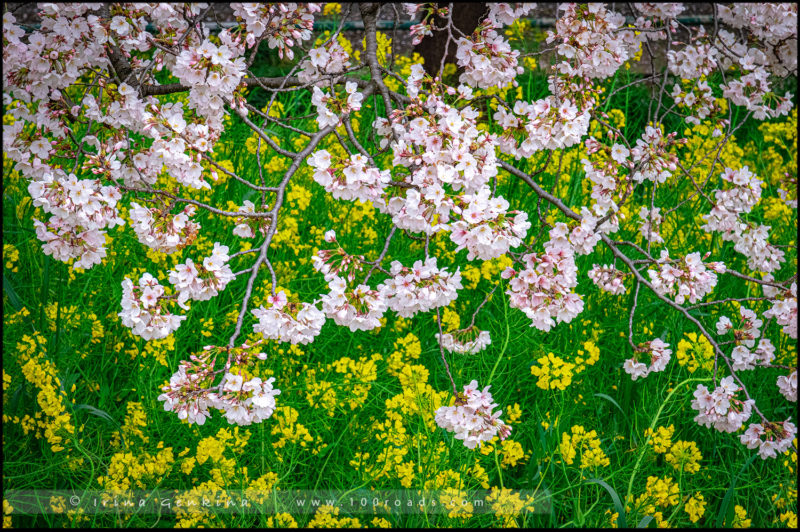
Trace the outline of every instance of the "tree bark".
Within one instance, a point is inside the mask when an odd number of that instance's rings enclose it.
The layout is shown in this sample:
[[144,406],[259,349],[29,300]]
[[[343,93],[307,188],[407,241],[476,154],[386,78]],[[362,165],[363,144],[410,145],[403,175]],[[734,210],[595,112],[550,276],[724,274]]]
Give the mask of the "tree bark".
[[[433,35],[425,37],[414,49],[424,58],[424,67],[427,73],[434,77],[438,72],[442,61],[448,36],[447,31],[434,31]],[[458,2],[453,4],[452,18],[454,26],[465,34],[470,35],[485,17],[487,10],[487,3]],[[455,63],[456,46],[451,42],[448,50],[446,62]],[[432,19],[437,27],[443,27],[446,23],[446,19],[436,16]],[[446,7],[450,4],[439,2],[438,7]]]

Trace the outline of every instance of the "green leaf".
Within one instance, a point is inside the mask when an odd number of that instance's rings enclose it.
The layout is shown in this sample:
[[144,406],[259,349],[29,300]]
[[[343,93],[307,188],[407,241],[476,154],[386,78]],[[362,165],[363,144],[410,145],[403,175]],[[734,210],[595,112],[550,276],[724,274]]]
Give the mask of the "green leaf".
[[22,303],[17,294],[10,281],[4,273],[3,276],[3,287],[4,291],[8,297],[10,303],[15,310],[18,311],[23,307]]
[[587,484],[593,483],[598,484],[604,488],[610,495],[614,504],[615,509],[619,515],[617,522],[619,528],[628,528],[625,514],[625,510],[620,498],[615,490],[608,484],[604,480],[594,478],[586,481]]

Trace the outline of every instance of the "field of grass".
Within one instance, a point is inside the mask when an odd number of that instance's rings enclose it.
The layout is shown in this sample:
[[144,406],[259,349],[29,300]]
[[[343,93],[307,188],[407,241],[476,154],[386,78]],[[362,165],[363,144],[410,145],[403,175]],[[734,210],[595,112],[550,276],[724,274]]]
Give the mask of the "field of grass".
[[[211,301],[195,302],[178,332],[163,340],[146,343],[120,324],[121,281],[148,272],[163,280],[176,263],[207,256],[216,240],[237,252],[257,243],[232,236],[233,223],[197,212],[203,235],[195,244],[170,256],[140,246],[129,225],[110,230],[109,255],[102,265],[83,272],[43,255],[31,222],[44,214],[32,206],[25,181],[3,160],[3,196],[3,490],[140,491],[179,491],[246,493],[253,500],[274,490],[335,491],[335,505],[275,506],[253,513],[174,504],[141,511],[77,512],[68,497],[45,498],[37,516],[16,514],[4,498],[4,524],[15,526],[549,526],[796,526],[796,453],[764,461],[732,436],[699,426],[690,405],[697,383],[710,384],[713,364],[707,344],[697,341],[696,329],[644,290],[640,294],[634,329],[638,341],[660,337],[672,346],[673,358],[665,371],[634,382],[621,368],[631,353],[627,338],[632,293],[617,297],[600,292],[585,275],[595,264],[613,263],[612,253],[601,245],[577,262],[585,309],[571,324],[560,324],[548,333],[537,331],[520,311],[509,308],[500,272],[511,260],[469,261],[444,234],[431,240],[431,253],[452,271],[459,266],[465,283],[458,300],[443,311],[443,326],[448,331],[467,325],[475,308],[497,284],[501,285],[476,317],[476,326],[491,333],[492,345],[478,355],[446,355],[459,388],[474,380],[490,389],[512,429],[510,438],[471,451],[433,423],[434,409],[453,400],[436,338],[435,312],[404,320],[389,312],[380,330],[352,333],[329,320],[314,343],[300,347],[270,343],[252,375],[276,378],[278,411],[259,426],[232,427],[218,413],[201,427],[181,422],[156,399],[181,360],[209,345],[227,345],[247,282],[241,276]],[[389,219],[368,205],[331,199],[313,180],[306,164],[292,181],[270,255],[280,285],[297,301],[311,301],[327,288],[321,275],[310,266],[313,253],[326,246],[322,234],[333,227],[346,250],[375,260],[391,227]],[[795,243],[797,214],[776,200],[777,181],[791,164],[796,174],[796,113],[785,120],[744,125],[719,156],[723,167],[749,166],[766,184],[763,201],[750,216],[772,227],[771,243]],[[713,259],[745,271],[745,259],[726,244],[699,229],[708,206],[694,200],[668,218],[661,232],[673,254],[711,250]],[[590,185],[581,168],[586,149],[580,146],[552,154],[554,162],[537,179],[573,207],[588,204]],[[235,116],[215,151],[215,161],[258,183],[257,137]],[[427,490],[455,503],[448,511],[388,512],[379,507],[351,505],[374,490]],[[636,86],[614,95],[606,109],[614,123],[634,142],[646,126],[648,93]],[[796,418],[794,408],[775,392],[776,368],[741,375],[769,419]],[[529,244],[541,229],[535,215],[537,197],[520,181],[501,171],[496,189],[516,208],[530,212]],[[671,123],[664,128],[681,132],[690,142],[677,154],[689,166],[715,145],[708,126]],[[220,173],[219,181],[196,199],[232,209],[256,195]],[[424,256],[424,243],[399,234],[392,242],[387,258],[408,265]],[[622,237],[641,243],[637,213],[650,200],[648,188],[623,210]],[[796,345],[774,322],[763,332],[777,347],[777,364],[796,365]],[[509,98],[537,99],[547,91],[544,76],[535,72],[507,93]],[[313,114],[308,92],[280,98],[276,112],[286,117]],[[368,100],[355,121],[359,140],[371,150],[375,100]],[[266,181],[275,182],[290,162],[262,145],[261,161]],[[692,185],[676,177],[657,196],[672,205],[690,194]],[[741,293],[740,281],[724,275],[712,295],[715,300]],[[249,308],[256,308],[270,294],[269,271],[261,271]],[[708,324],[737,309],[732,305],[694,313]],[[282,146],[301,148],[303,137],[275,132]],[[458,503],[481,491],[492,491],[485,506]],[[240,340],[257,339],[249,311]],[[525,171],[543,166],[545,153],[520,163]],[[796,271],[796,248],[788,250],[783,272]],[[252,254],[234,258],[233,272],[251,265]],[[630,73],[622,70],[607,86],[624,86]],[[521,509],[528,494],[539,504],[532,512]],[[391,154],[376,158],[382,168],[391,168]],[[566,220],[555,210],[545,213],[549,222]],[[708,159],[696,166],[701,176],[711,169]],[[322,147],[343,150],[331,136]],[[308,119],[297,122],[313,132],[317,127]],[[491,110],[483,109],[487,127],[491,127]],[[718,165],[710,186],[720,182]],[[762,313],[764,301],[750,307]]]

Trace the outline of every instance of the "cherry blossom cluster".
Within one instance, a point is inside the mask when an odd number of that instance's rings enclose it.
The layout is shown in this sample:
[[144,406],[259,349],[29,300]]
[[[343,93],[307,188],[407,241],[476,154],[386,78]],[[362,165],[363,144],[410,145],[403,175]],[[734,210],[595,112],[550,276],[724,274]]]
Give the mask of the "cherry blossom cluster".
[[445,102],[444,94],[438,93],[440,89],[434,84],[431,88],[432,94],[424,102],[416,100],[402,112],[397,112],[391,116],[391,129],[397,139],[390,144],[394,154],[393,165],[407,167],[412,171],[405,181],[420,191],[425,199],[438,204],[444,199],[445,188],[473,194],[497,175],[497,161],[494,146],[494,137],[477,128],[479,113],[469,105],[459,109]]
[[275,296],[268,296],[269,307],[261,306],[257,309],[253,309],[252,314],[260,321],[254,325],[254,332],[262,334],[264,338],[295,344],[309,344],[318,336],[325,321],[325,316],[314,304],[305,302],[299,303],[289,303],[285,291],[278,291]]
[[637,353],[649,353],[651,358],[649,366],[638,360],[638,354],[631,358],[626,360],[623,366],[624,371],[631,375],[632,380],[636,381],[639,377],[643,378],[654,372],[660,372],[664,370],[671,357],[672,352],[668,344],[657,338],[651,341],[640,344],[637,348]]
[[[735,4],[719,6],[719,14],[720,20],[736,29],[745,29],[761,41],[762,50],[765,55],[768,68],[778,76],[797,75],[797,22],[798,18],[797,5],[790,3],[759,3]],[[732,50],[742,56],[741,50],[736,47],[737,42],[732,33],[723,30],[719,32],[722,41],[724,31],[727,37],[723,50]]]
[[[793,282],[788,290],[783,290],[767,285],[763,285],[763,289],[764,295],[772,300],[772,307],[763,313],[765,318],[775,318],[778,325],[783,327],[783,332],[792,338],[797,340],[797,325],[798,321],[797,302],[797,283]],[[768,274],[764,280],[773,280],[771,275]]]
[[718,431],[731,433],[737,431],[751,416],[755,401],[751,399],[743,400],[737,399],[736,395],[741,389],[734,381],[734,376],[727,376],[720,380],[720,385],[711,393],[705,385],[699,384],[694,394],[695,399],[691,403],[692,408],[699,412],[694,419],[697,423],[707,427],[713,426]]
[[637,36],[631,31],[621,31],[626,19],[623,15],[607,10],[603,3],[578,4],[565,2],[558,7],[565,12],[556,22],[555,30],[548,31],[546,43],[557,43],[557,53],[565,59],[559,63],[555,67],[560,74],[567,77],[602,78],[613,76],[617,69],[634,54],[642,38]]
[[527,15],[532,10],[536,8],[537,3],[489,3],[489,12],[487,17],[493,28],[501,28],[505,26],[513,24],[516,20]]
[[207,113],[204,124],[198,116],[195,122],[187,123],[182,103],[158,105],[153,104],[149,105],[143,116],[143,130],[154,139],[149,148],[142,148],[132,158],[132,165],[126,165],[121,169],[122,175],[130,185],[142,182],[151,185],[155,183],[159,174],[165,169],[178,183],[193,189],[210,189],[210,185],[203,179],[204,168],[199,161],[202,157],[202,153],[211,149],[212,137],[221,133],[223,112],[221,101],[217,102],[217,106],[212,108],[210,101],[200,105],[206,105]]
[[668,67],[671,73],[681,79],[695,80],[702,77],[707,76],[717,68],[717,62],[718,50],[709,42],[699,42],[696,44],[687,44],[679,50],[668,50],[667,55]]
[[660,208],[655,207],[651,210],[644,205],[639,212],[639,216],[641,220],[640,227],[640,232],[647,241],[656,244],[665,242],[659,233],[659,227],[663,221],[662,217],[660,213]]
[[[324,275],[326,282],[329,282],[336,277],[342,277],[346,279],[348,283],[352,283],[355,278],[357,273],[363,269],[363,265],[366,261],[363,255],[349,255],[339,244],[339,248],[327,250],[321,249],[312,257],[312,264],[315,269]],[[336,238],[335,231],[329,230],[325,235],[325,242],[338,244]]]
[[752,351],[743,345],[734,347],[731,354],[732,367],[734,371],[747,370],[755,369],[756,365],[769,365],[775,357],[775,348],[769,339],[760,339],[757,349]]
[[358,83],[351,81],[347,81],[345,85],[345,90],[346,96],[342,97],[335,94],[331,95],[323,91],[318,86],[314,86],[311,100],[317,111],[317,122],[321,130],[327,127],[336,126],[340,124],[343,117],[361,108],[363,94],[357,91]]
[[329,152],[325,150],[318,150],[308,160],[308,164],[316,169],[313,175],[314,180],[319,184],[336,199],[370,202],[379,208],[386,206],[383,197],[385,187],[392,180],[389,170],[380,170],[369,165],[369,160],[364,156],[357,153],[338,161],[333,161]]
[[725,181],[734,185],[732,188],[723,190],[715,190],[714,195],[717,202],[716,206],[727,211],[734,213],[745,213],[750,212],[760,199],[763,181],[751,172],[746,165],[737,171],[730,168],[725,168],[720,177]]
[[671,146],[685,139],[675,140],[677,133],[673,132],[664,136],[660,128],[647,125],[644,133],[631,150],[631,159],[636,165],[635,170],[631,176],[634,181],[641,182],[648,180],[658,183],[664,183],[677,168],[677,155],[668,150]]
[[469,385],[464,386],[464,390],[457,395],[454,406],[440,406],[435,413],[435,421],[439,427],[454,434],[455,438],[461,440],[467,448],[473,449],[477,446],[481,447],[483,443],[491,440],[497,435],[502,441],[510,435],[511,427],[503,422],[500,418],[502,411],[493,412],[494,408],[498,406],[493,400],[488,386],[479,392],[477,380],[473,380]]
[[[254,351],[254,346],[244,344],[238,348],[221,348],[213,346],[204,346],[202,353],[190,355],[190,360],[181,362],[177,372],[172,375],[168,384],[161,388],[163,392],[157,399],[164,402],[164,410],[176,413],[179,418],[191,424],[203,425],[211,415],[210,409],[214,408],[222,412],[230,424],[246,425],[259,422],[270,417],[276,408],[275,398],[281,391],[273,387],[274,377],[264,381],[256,376],[245,381],[243,368],[253,364],[253,359],[266,360],[266,354]],[[216,357],[221,353],[228,353],[232,355],[231,359],[232,365],[221,370],[215,370]],[[224,373],[221,383],[212,387],[211,384],[218,373]]]
[[588,272],[588,276],[598,288],[613,295],[621,295],[627,292],[624,282],[625,273],[617,269],[612,265],[604,265],[600,266],[595,264],[592,269]]
[[299,66],[298,79],[303,83],[313,83],[320,84],[320,77],[324,75],[333,74],[340,74],[350,67],[349,55],[337,39],[331,39],[326,43],[319,47],[311,49],[308,54],[308,58],[301,62]]
[[279,58],[293,59],[294,54],[292,47],[311,37],[314,20],[313,13],[321,11],[321,5],[314,3],[276,3],[272,4],[250,3],[232,3],[233,12],[239,19],[244,21],[247,29],[247,46],[252,46],[258,41],[266,37],[269,48],[278,48]]
[[686,9],[682,3],[634,3],[634,7],[645,17],[651,17],[662,20],[674,19]]
[[[241,216],[236,218],[237,224],[232,231],[234,235],[244,238],[253,238],[255,235],[255,230],[258,229],[261,234],[266,234],[266,227],[263,221],[250,217]],[[238,207],[237,212],[245,214],[250,214],[255,213],[255,204],[249,200],[244,200],[243,205]]]
[[348,287],[345,279],[338,277],[333,277],[328,284],[330,292],[322,295],[322,309],[326,316],[333,319],[336,324],[348,327],[353,332],[357,330],[371,330],[381,326],[380,320],[387,308],[387,303],[380,291],[370,289],[367,285],[361,284],[352,289]]
[[691,303],[695,303],[713,291],[717,283],[717,273],[723,273],[727,270],[723,262],[714,262],[704,263],[699,252],[691,253],[678,260],[670,259],[668,249],[663,249],[657,262],[659,266],[659,270],[647,270],[650,280],[656,292],[662,295],[672,297],[676,303],[683,304],[687,299]]
[[614,195],[620,195],[620,184],[625,182],[620,179],[620,169],[633,164],[627,159],[630,154],[629,150],[620,144],[614,144],[610,150],[604,145],[593,139],[589,138],[585,142],[588,154],[593,154],[598,152],[607,153],[608,157],[596,158],[592,160],[586,159],[581,160],[586,176],[592,183],[591,197],[594,202],[592,207],[595,212],[602,215],[620,210]]
[[538,255],[533,252],[522,257],[526,268],[519,272],[510,267],[503,271],[502,277],[510,280],[507,292],[510,298],[509,303],[510,307],[521,309],[532,321],[531,326],[543,331],[547,332],[558,322],[569,322],[583,310],[584,304],[580,295],[576,294],[573,290],[577,285],[577,269],[574,259],[574,251],[566,238],[567,225],[559,222],[550,232],[551,239],[545,246],[545,253]]
[[124,224],[124,220],[118,216],[117,203],[121,196],[118,187],[102,185],[100,180],[79,179],[73,174],[66,175],[63,171],[44,174],[43,179],[30,182],[28,189],[35,206],[52,215],[45,224],[34,218],[34,224],[37,236],[44,243],[42,251],[58,260],[65,262],[77,258],[74,267],[89,268],[100,263],[106,255],[104,229]]
[[514,82],[516,76],[523,73],[524,69],[518,64],[519,51],[511,49],[510,45],[492,27],[491,22],[486,21],[483,25],[479,26],[470,38],[462,37],[457,40],[456,58],[459,66],[465,68],[458,81],[470,86],[484,89],[495,86],[503,86]]
[[130,328],[132,333],[146,340],[155,340],[164,338],[179,328],[182,321],[186,319],[186,316],[172,314],[166,308],[169,297],[165,295],[164,287],[149,273],[144,273],[139,280],[138,285],[134,285],[132,281],[127,277],[122,282],[123,291],[121,305],[123,310],[118,313],[124,326]]
[[264,381],[257,376],[245,381],[241,375],[226,373],[221,384],[221,391],[218,395],[214,407],[223,412],[225,417],[230,424],[247,425],[260,422],[272,416],[276,407],[275,396],[280,395],[281,391],[273,387],[274,377],[270,377]]
[[138,241],[152,249],[169,254],[173,253],[189,245],[197,238],[200,228],[200,224],[191,220],[197,208],[193,205],[189,205],[180,212],[173,215],[165,209],[143,207],[135,202],[131,202],[129,213],[132,227],[137,235]]
[[[758,120],[763,120],[767,118],[773,118],[788,114],[793,106],[791,93],[786,93],[783,97],[775,96],[767,79],[768,73],[764,67],[756,67],[753,71],[746,74],[737,79],[730,80],[727,85],[723,85],[723,96],[736,105],[740,105],[753,112],[753,117]],[[772,98],[777,99],[778,103],[773,109],[769,104]]]
[[189,300],[204,301],[214,297],[227,286],[229,282],[235,278],[228,263],[229,259],[228,247],[215,242],[211,255],[203,260],[202,264],[195,265],[191,259],[187,259],[184,264],[179,264],[169,272],[169,280],[175,287],[178,294],[177,301],[182,308],[186,308],[185,303]]
[[[698,125],[704,120],[721,112],[721,109],[714,96],[711,88],[706,80],[701,80],[693,83],[688,87],[683,87],[677,83],[673,86],[673,90],[671,96],[682,113],[686,115],[685,119],[688,124]],[[722,131],[721,127],[716,127],[712,133],[712,136],[717,137],[721,135]],[[720,126],[727,125],[723,119],[719,121]]]
[[490,332],[483,330],[479,330],[477,327],[473,326],[468,328],[443,334],[436,334],[436,338],[442,347],[449,352],[463,354],[476,354],[483,350],[491,344]]
[[457,250],[467,249],[467,260],[478,258],[482,260],[490,260],[506,253],[510,248],[519,247],[530,226],[526,211],[508,211],[509,204],[502,196],[490,197],[491,193],[488,187],[484,187],[476,194],[463,196],[466,206],[457,209],[462,219],[451,224],[451,239],[457,246]]
[[777,385],[782,395],[788,400],[793,402],[797,402],[797,372],[796,370],[787,376],[779,376],[777,380]]
[[732,332],[735,340],[738,344],[742,344],[748,347],[753,347],[756,339],[760,337],[760,328],[762,325],[762,320],[758,319],[757,314],[753,311],[744,307],[740,307],[740,323],[738,327],[734,327],[732,321],[726,316],[721,316],[716,325],[717,334],[722,335]]
[[741,442],[751,449],[758,448],[758,454],[762,459],[775,458],[785,452],[790,448],[797,433],[797,427],[787,419],[786,421],[776,423],[750,424],[748,428],[740,437]]
[[198,113],[205,115],[214,115],[217,120],[221,120],[223,100],[231,98],[245,72],[244,43],[233,39],[230,32],[224,30],[220,35],[221,46],[216,45],[207,39],[198,47],[185,50],[176,58],[173,73],[184,83],[191,87],[189,94],[189,107],[197,109]]
[[[580,109],[576,102],[566,99],[560,103],[553,95],[531,103],[518,100],[510,113],[501,105],[494,115],[494,120],[504,129],[504,133],[498,139],[497,146],[502,152],[513,156],[518,159],[530,157],[534,153],[541,150],[551,150],[570,147],[580,142],[581,138],[587,134],[590,121],[590,108]],[[519,141],[520,136],[523,140]]]
[[457,298],[457,291],[462,288],[461,275],[458,269],[453,273],[448,272],[446,268],[437,268],[437,258],[431,257],[423,261],[417,260],[411,268],[404,267],[399,261],[393,261],[389,272],[391,276],[378,288],[389,309],[393,310],[401,317],[408,318],[420,312],[426,312],[436,308],[446,306]]
[[750,212],[761,197],[762,182],[746,166],[738,170],[727,168],[721,174],[723,181],[734,183],[734,188],[713,191],[717,202],[708,215],[702,215],[706,223],[701,227],[707,232],[720,232],[723,240],[735,242],[734,249],[748,258],[748,268],[768,273],[777,270],[785,259],[785,253],[768,242],[770,226],[742,221],[740,214]]

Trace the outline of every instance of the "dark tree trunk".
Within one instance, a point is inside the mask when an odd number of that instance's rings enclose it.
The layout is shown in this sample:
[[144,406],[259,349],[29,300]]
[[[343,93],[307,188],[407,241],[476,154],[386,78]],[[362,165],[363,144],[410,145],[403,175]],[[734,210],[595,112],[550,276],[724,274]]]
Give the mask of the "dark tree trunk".
[[[434,32],[432,36],[425,37],[414,49],[424,58],[424,67],[427,73],[434,76],[439,72],[448,36],[446,31]],[[452,20],[454,25],[466,35],[470,35],[485,17],[487,10],[487,3],[458,2],[453,4]],[[452,41],[449,46],[446,62],[456,63],[455,54],[457,47]],[[434,22],[437,27],[441,27],[445,25],[446,20],[438,16],[434,16]],[[447,7],[449,3],[437,3],[437,7]]]

